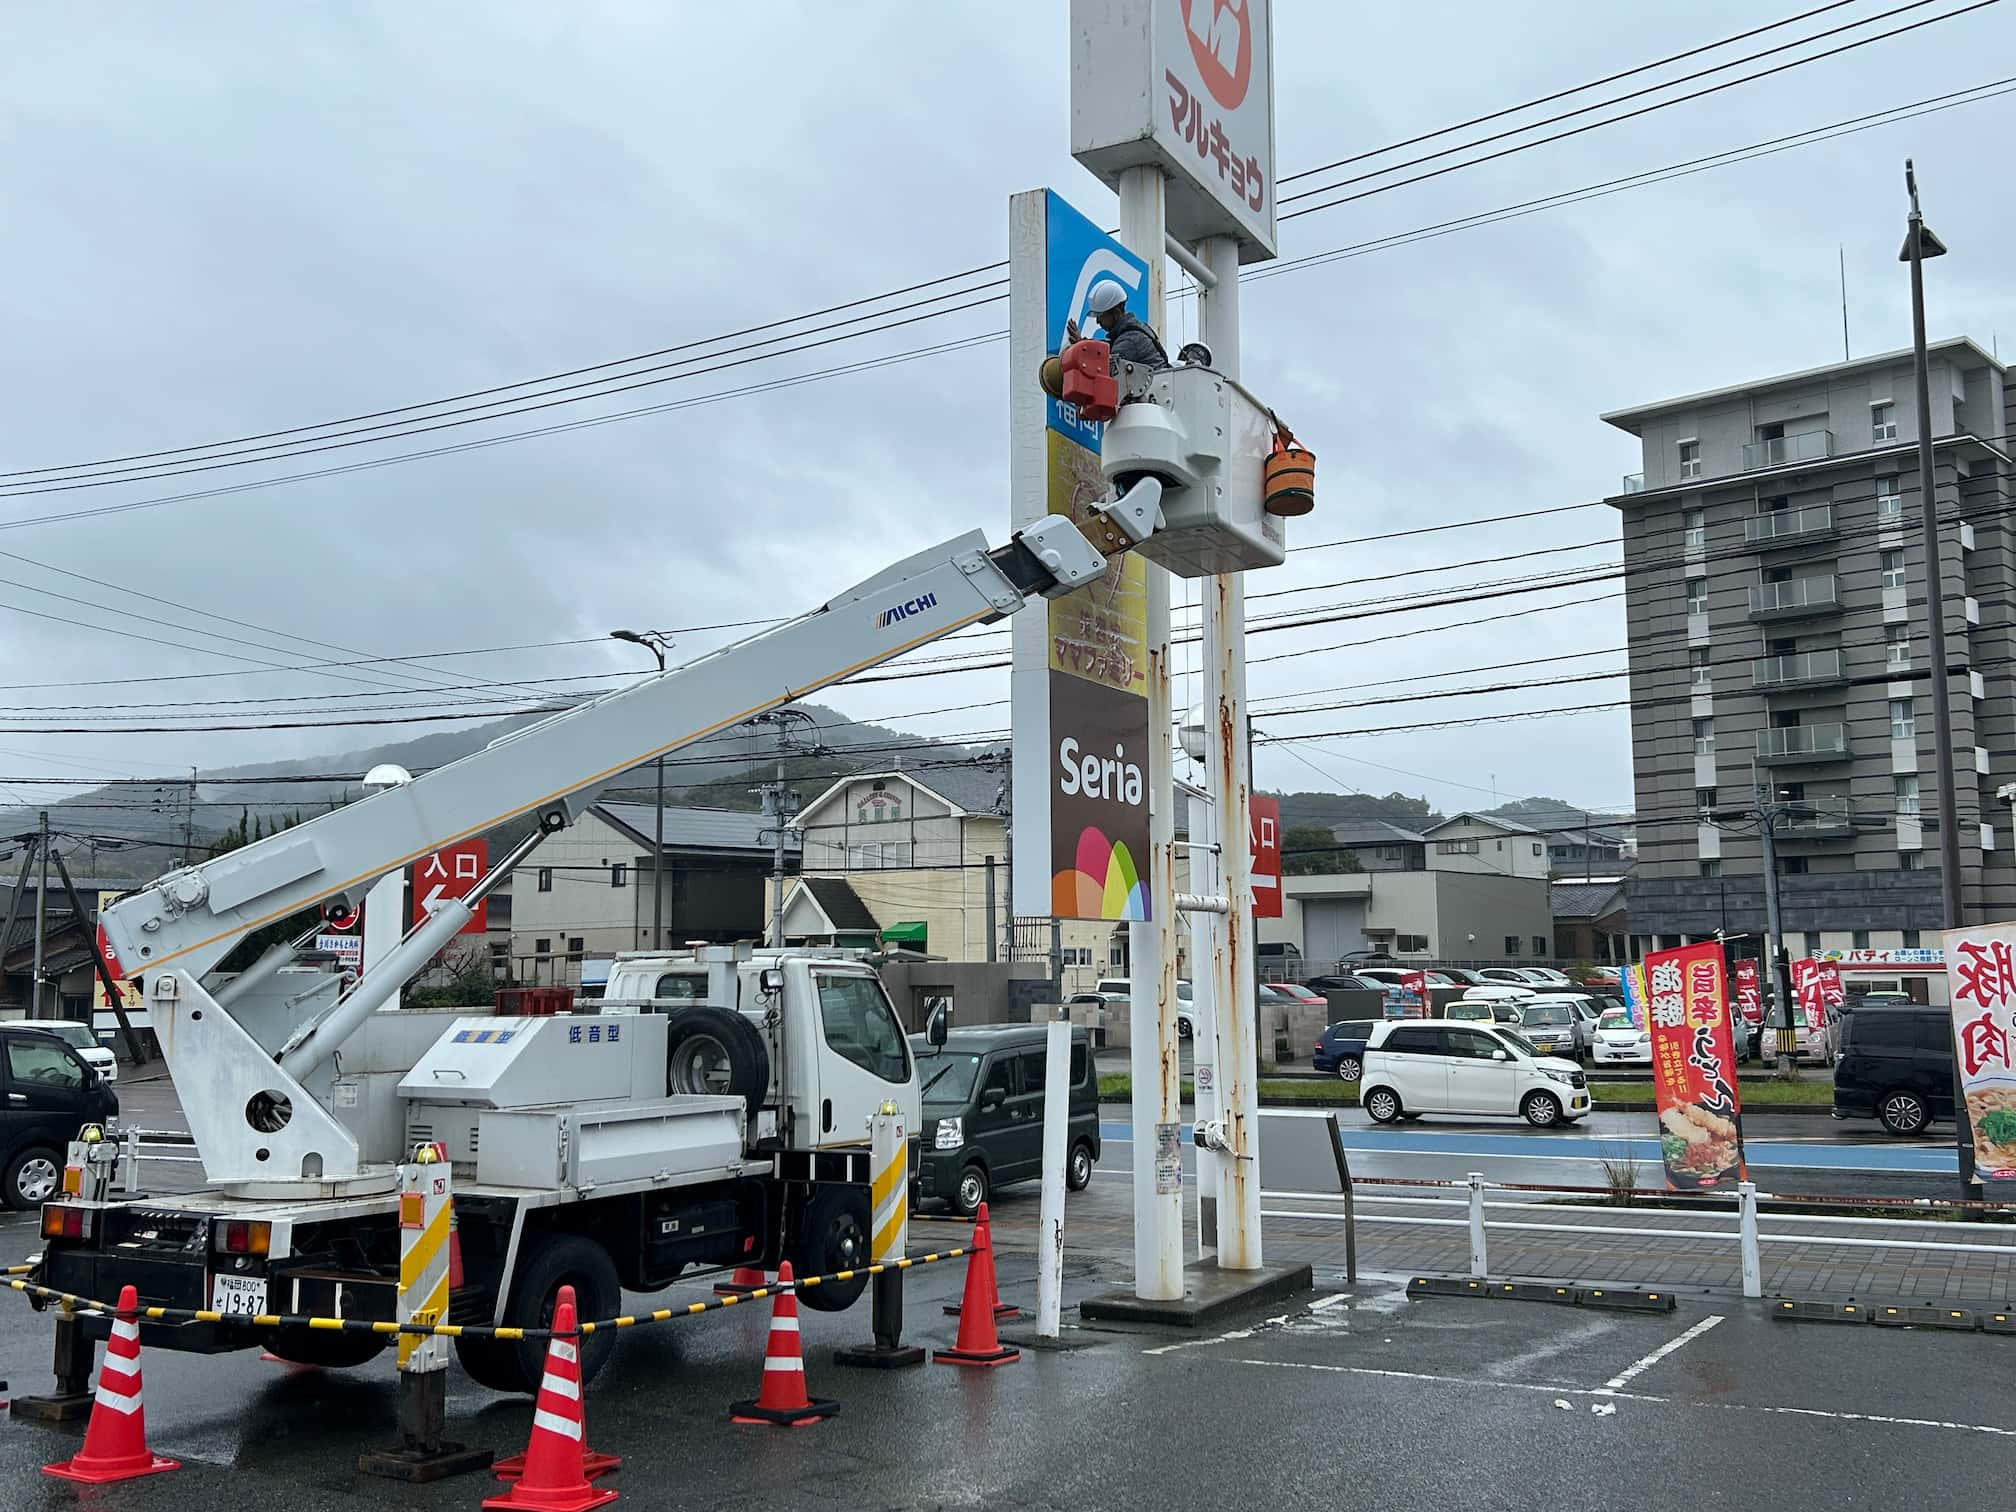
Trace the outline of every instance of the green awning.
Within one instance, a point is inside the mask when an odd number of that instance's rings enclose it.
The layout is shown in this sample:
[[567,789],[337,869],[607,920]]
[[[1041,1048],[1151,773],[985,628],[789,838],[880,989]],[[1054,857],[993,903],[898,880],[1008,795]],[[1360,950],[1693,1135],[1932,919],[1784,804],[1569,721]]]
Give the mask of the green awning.
[[884,944],[904,944],[922,947],[928,943],[928,926],[925,921],[901,922],[883,929],[881,937]]

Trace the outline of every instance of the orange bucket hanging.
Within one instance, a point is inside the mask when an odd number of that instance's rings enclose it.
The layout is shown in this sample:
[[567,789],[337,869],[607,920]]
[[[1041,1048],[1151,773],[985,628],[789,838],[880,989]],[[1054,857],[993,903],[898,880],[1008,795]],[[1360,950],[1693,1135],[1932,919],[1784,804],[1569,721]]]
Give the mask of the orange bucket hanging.
[[1289,430],[1277,420],[1273,449],[1263,464],[1263,507],[1267,513],[1280,517],[1297,517],[1313,512],[1315,459],[1312,453],[1300,445]]

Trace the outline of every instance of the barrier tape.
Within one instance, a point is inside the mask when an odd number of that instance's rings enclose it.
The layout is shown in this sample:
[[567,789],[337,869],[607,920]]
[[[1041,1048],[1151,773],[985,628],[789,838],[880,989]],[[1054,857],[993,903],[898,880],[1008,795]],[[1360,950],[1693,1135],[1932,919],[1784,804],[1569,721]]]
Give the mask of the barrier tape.
[[[551,1340],[555,1332],[550,1328],[486,1325],[425,1324],[268,1314],[226,1314],[210,1310],[144,1306],[137,1315],[148,1322],[226,1324],[256,1328],[303,1327],[314,1331],[497,1340],[507,1342]],[[793,1280],[792,1284],[760,1287],[678,1307],[579,1323],[576,1330],[586,1336],[605,1329],[624,1329],[699,1315],[814,1287],[968,1257],[970,1249],[958,1248]],[[24,1265],[6,1268],[7,1286],[16,1292],[57,1302],[66,1312],[117,1318],[117,1305],[60,1291],[18,1278],[36,1267]]]

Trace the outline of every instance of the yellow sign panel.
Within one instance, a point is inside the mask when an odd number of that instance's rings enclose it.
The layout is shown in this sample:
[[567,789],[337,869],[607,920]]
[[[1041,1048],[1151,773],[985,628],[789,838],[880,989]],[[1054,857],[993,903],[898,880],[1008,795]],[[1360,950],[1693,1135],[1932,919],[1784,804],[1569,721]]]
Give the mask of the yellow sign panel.
[[[1147,691],[1146,620],[1146,563],[1132,552],[1110,562],[1102,581],[1049,602],[1049,668],[1145,698]],[[1081,524],[1110,491],[1100,472],[1097,454],[1047,429],[1048,509]]]

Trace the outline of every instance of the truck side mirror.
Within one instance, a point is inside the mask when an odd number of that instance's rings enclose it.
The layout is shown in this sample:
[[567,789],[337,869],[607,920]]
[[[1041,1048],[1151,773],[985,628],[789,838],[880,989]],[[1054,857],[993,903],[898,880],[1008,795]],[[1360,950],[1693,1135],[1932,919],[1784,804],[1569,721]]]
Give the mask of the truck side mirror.
[[928,1044],[935,1048],[942,1048],[947,1040],[949,1025],[949,1016],[946,1006],[942,1003],[933,1009],[927,1021],[926,1030],[926,1039]]

